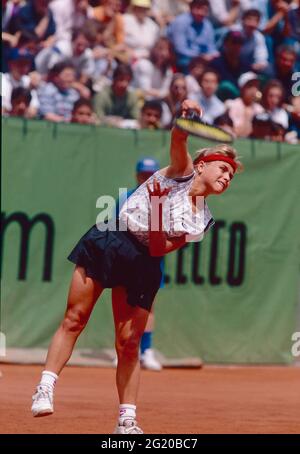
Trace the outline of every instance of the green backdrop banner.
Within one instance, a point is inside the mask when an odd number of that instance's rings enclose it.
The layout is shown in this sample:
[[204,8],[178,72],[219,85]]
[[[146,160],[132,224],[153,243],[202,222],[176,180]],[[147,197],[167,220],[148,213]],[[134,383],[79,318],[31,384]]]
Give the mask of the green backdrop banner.
[[[300,153],[298,147],[261,142],[237,141],[236,146],[245,165],[246,171],[234,179],[231,189],[221,197],[212,197],[207,201],[217,223],[201,243],[192,243],[166,258],[166,287],[159,292],[155,307],[156,317],[155,346],[168,356],[200,355],[206,362],[235,363],[287,363],[291,361],[292,334],[299,329],[296,322],[299,282],[300,210],[299,197]],[[135,163],[139,156],[151,155],[158,159],[162,166],[168,163],[169,132],[135,131],[75,125],[57,125],[45,122],[28,122],[16,119],[3,119],[2,175],[2,213],[1,262],[2,284],[1,329],[5,334],[8,347],[46,347],[64,312],[66,296],[73,267],[65,258],[81,235],[93,224],[100,210],[95,204],[100,195],[118,196],[118,187],[129,188],[135,186]],[[114,339],[110,300],[110,290],[106,290],[95,308],[88,326],[79,339],[77,346],[91,348],[113,347]],[[191,153],[209,143],[192,138],[189,143]]]

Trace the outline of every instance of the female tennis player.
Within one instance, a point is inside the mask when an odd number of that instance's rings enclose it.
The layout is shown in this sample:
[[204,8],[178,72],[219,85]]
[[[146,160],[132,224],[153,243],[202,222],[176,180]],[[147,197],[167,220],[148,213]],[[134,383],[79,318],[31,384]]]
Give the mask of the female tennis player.
[[[120,213],[118,229],[113,230],[110,224],[95,225],[83,236],[70,254],[69,259],[76,264],[70,287],[65,315],[63,320],[54,336],[49,349],[45,368],[33,399],[32,412],[35,417],[53,414],[53,393],[57,378],[70,357],[77,338],[87,323],[93,308],[104,288],[112,288],[112,304],[115,328],[115,343],[118,359],[116,378],[119,400],[119,417],[115,431],[118,434],[143,434],[136,421],[136,404],[140,372],[139,345],[155,295],[160,286],[161,276],[160,263],[161,257],[183,246],[189,241],[200,241],[213,223],[213,219],[206,203],[206,199],[210,194],[220,195],[228,188],[235,173],[241,166],[235,150],[228,145],[219,145],[201,150],[193,161],[187,149],[187,132],[174,127],[171,134],[170,165],[158,171],[137,189],[123,206]],[[191,109],[201,115],[201,107],[192,100],[185,100],[182,104],[182,113],[184,118]]]

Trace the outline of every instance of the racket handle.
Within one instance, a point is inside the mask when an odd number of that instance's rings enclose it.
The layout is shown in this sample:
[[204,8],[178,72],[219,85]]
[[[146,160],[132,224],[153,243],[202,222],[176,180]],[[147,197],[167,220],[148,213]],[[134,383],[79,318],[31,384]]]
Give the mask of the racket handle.
[[192,109],[188,109],[186,117],[187,119],[195,121],[201,121],[201,115],[199,115],[196,111]]

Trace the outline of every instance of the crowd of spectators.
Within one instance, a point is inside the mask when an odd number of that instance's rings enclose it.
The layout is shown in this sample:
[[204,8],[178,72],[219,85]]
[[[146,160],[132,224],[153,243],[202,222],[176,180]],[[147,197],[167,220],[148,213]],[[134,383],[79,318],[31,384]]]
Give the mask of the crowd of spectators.
[[245,137],[297,143],[300,139],[300,0],[28,0],[2,0],[2,115],[41,119],[56,122],[73,122],[85,124],[103,124],[124,128],[170,128],[184,98],[196,99],[204,108],[204,122],[229,130],[237,137]]

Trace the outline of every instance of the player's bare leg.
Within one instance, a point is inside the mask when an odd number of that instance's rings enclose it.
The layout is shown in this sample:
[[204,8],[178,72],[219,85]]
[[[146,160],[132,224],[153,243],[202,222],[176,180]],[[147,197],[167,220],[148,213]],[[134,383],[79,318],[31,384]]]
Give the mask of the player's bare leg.
[[123,434],[127,434],[143,433],[136,425],[136,403],[139,384],[140,374],[139,352],[140,340],[145,328],[149,314],[149,312],[139,307],[132,307],[126,302],[127,298],[126,290],[122,287],[118,287],[113,289],[112,293],[113,309],[116,337],[116,348],[118,359],[116,379],[120,405],[119,424],[116,429],[116,433]]
[[34,416],[44,416],[53,413],[53,393],[56,381],[59,374],[71,356],[76,340],[86,325],[88,321],[94,306],[103,289],[98,282],[86,276],[84,268],[77,266],[74,271],[71,283],[68,297],[67,308],[62,322],[55,334],[50,345],[48,352],[45,369],[42,375],[41,381],[33,398],[32,412]]

